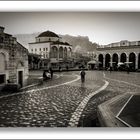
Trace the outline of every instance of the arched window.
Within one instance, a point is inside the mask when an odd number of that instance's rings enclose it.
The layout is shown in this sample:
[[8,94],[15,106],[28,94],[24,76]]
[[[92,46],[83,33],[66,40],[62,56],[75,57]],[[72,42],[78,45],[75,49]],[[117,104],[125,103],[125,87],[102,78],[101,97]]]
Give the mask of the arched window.
[[51,57],[53,58],[57,58],[58,54],[58,50],[56,46],[53,46],[51,49]]
[[116,53],[115,52],[112,56],[112,63],[113,61],[112,65],[114,70],[117,70],[118,58],[118,54]]
[[63,47],[60,47],[59,50],[59,58],[63,58]]
[[103,68],[103,54],[99,54],[98,59],[99,63],[99,67],[102,68]]
[[0,53],[0,72],[4,72],[5,70],[5,65],[6,61],[5,56],[3,53]]
[[124,62],[123,63],[127,61],[127,57],[125,53],[122,53],[120,56],[120,62]]
[[110,67],[110,57],[111,59],[110,54],[106,54],[105,57],[105,66],[106,68]]
[[72,54],[72,50],[69,46],[69,56],[70,58]]
[[118,61],[118,54],[114,53],[112,57],[112,61],[116,63],[117,65]]
[[64,58],[67,58],[67,48],[65,46],[64,51]]
[[133,52],[129,54],[129,62],[133,62],[132,63],[130,66],[131,70],[135,70],[135,63],[136,59],[135,52],[134,54]]
[[0,43],[3,43],[3,39],[4,41],[3,37],[0,37]]

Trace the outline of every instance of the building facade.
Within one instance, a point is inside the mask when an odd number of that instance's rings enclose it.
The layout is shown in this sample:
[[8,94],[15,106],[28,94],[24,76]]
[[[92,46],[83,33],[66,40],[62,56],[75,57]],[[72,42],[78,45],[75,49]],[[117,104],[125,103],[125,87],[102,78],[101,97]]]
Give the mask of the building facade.
[[119,42],[115,43],[114,43],[107,45],[101,46],[97,48],[97,60],[100,62],[99,67],[102,68],[114,67],[114,68],[120,63],[132,64],[130,66],[130,67],[133,71],[134,70],[140,69],[140,41],[134,41],[130,42],[126,40],[122,41]]
[[[42,56],[40,57],[45,61],[41,61],[40,65],[42,68],[49,67],[51,65],[53,67],[57,67],[61,65],[66,65],[67,62],[69,64],[71,61],[72,51],[72,47],[69,43],[65,42],[62,42],[60,37],[56,34],[50,31],[48,31],[41,33],[37,38],[36,36],[36,41],[32,43],[29,43],[29,52],[33,54],[37,54]],[[45,66],[45,62],[47,62],[46,64]]]
[[12,83],[21,84],[19,85],[23,86],[27,84],[28,74],[28,50],[21,45],[21,44],[16,41],[16,37],[15,39],[12,35],[5,33],[4,32],[4,27],[0,27],[0,87],[4,85],[5,85],[9,80],[11,84]]

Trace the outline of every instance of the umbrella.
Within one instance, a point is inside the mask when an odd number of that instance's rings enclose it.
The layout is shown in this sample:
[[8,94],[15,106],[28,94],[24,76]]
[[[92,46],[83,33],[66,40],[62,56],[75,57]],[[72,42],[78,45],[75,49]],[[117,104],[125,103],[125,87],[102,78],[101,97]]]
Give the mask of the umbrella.
[[126,64],[132,64],[134,62],[123,62]]
[[124,63],[123,62],[119,62],[118,65],[124,65]]
[[94,60],[91,61],[89,61],[88,64],[96,64],[98,62]]
[[108,62],[111,63],[117,63],[115,62]]
[[89,64],[103,64],[99,61],[92,60],[87,63]]
[[98,61],[95,62],[98,64],[102,64],[102,62]]

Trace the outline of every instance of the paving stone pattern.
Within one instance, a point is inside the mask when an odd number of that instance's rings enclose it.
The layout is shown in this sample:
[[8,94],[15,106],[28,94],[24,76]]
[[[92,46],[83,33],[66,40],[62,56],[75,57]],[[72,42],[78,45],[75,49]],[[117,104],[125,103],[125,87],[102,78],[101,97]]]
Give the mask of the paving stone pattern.
[[[26,91],[22,94],[12,96],[0,99],[0,126],[3,127],[64,127],[68,126],[68,124],[73,112],[75,111],[77,107],[85,97],[95,90],[94,89],[79,86],[76,86],[80,83],[80,79],[76,82],[73,82],[76,84],[63,85],[53,88],[49,89],[37,90],[35,89],[43,88],[47,86],[51,86],[56,84],[60,84],[68,81],[73,80],[76,78],[74,74],[68,74],[68,76],[64,73],[65,74],[61,77],[57,79],[47,82],[42,85],[30,88],[36,90],[31,92]],[[100,87],[99,84],[96,88]]]
[[[25,90],[20,94],[3,98],[0,98],[0,126],[3,127],[65,127],[69,126],[69,122],[73,114],[81,102],[102,86],[104,85],[103,78],[104,80],[102,71],[87,71],[86,74],[86,80],[84,85],[81,85],[81,81],[79,80],[75,82],[65,85],[63,83],[76,79],[75,74],[79,76],[79,72],[67,72],[57,73],[60,77],[54,76],[54,79],[43,83],[37,86],[29,88]],[[103,91],[92,97],[89,101],[84,110],[80,115],[80,121],[76,122],[79,126],[97,126],[97,121],[95,121],[97,117],[97,106],[103,102],[119,94],[122,94],[128,92],[139,92],[140,89],[130,85],[119,82],[108,80],[110,82],[108,87]],[[106,76],[110,78],[114,78],[118,80],[122,80],[136,84],[140,83],[138,79],[140,79],[139,75],[135,73],[130,73],[129,75],[125,73],[110,73],[105,72]],[[53,86],[59,84],[63,85],[52,88],[45,89],[45,87]],[[32,90],[32,93],[27,91]],[[37,73],[39,77],[40,73]]]
[[[97,109],[98,105],[118,95],[127,93],[132,93],[139,92],[140,90],[140,88],[139,87],[131,86],[128,84],[123,83],[110,80],[109,81],[110,83],[108,87],[103,91],[91,98],[84,110],[81,116],[80,120],[78,124],[78,127],[98,127],[100,126],[97,118]],[[109,72],[105,72],[106,76],[107,77],[128,82],[135,84],[140,84],[140,73],[134,73],[128,74],[124,72],[120,73],[121,72],[113,72],[110,74]]]
[[76,108],[83,98],[91,92],[92,91],[86,88],[84,90],[81,88],[77,88],[73,86],[66,85],[60,87],[54,88],[50,90],[47,90],[39,91],[31,93],[19,95],[17,95],[10,97],[0,99],[0,126],[18,126],[22,127],[26,126],[38,126],[36,127],[43,126],[49,126],[53,127],[58,126],[56,127],[63,126],[67,126],[71,116],[71,114]]

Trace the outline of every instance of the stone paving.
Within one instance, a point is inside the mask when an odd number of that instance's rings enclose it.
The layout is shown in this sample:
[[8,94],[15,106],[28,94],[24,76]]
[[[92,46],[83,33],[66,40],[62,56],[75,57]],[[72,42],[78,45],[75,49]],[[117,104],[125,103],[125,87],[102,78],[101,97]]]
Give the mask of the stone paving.
[[[27,91],[22,92],[22,94],[16,94],[12,96],[0,98],[0,126],[3,127],[64,127],[68,126],[69,121],[73,113],[84,98],[94,91],[98,89],[103,83],[101,79],[102,76],[100,72],[101,76],[97,76],[95,73],[91,72],[87,72],[87,81],[89,76],[90,85],[88,82],[86,84],[90,87],[83,86],[85,87],[81,87],[80,80],[76,81],[76,82],[65,85],[63,85],[63,83],[76,79],[75,73],[76,74],[80,74],[77,72],[69,72],[67,73],[61,73],[59,78],[45,82],[41,85],[36,86],[29,89],[31,92]],[[45,87],[53,86],[56,84],[61,84],[61,85],[53,88],[45,89]]]
[[103,86],[94,92],[90,93],[89,95],[84,98],[84,99],[79,105],[75,111],[72,115],[71,120],[70,118],[69,126],[76,127],[78,126],[79,120],[82,114],[84,109],[88,103],[91,98],[95,96],[95,95],[99,93],[107,87],[109,83],[106,81],[105,82],[104,86]]
[[[123,94],[129,92],[131,93],[135,92],[139,92],[140,89],[139,84],[140,86],[140,82],[138,82],[140,78],[140,73],[134,73],[128,74],[124,72],[112,72],[110,75],[110,72],[105,72],[106,77],[111,79],[106,79],[110,82],[110,83],[108,87],[103,91],[91,98],[84,110],[81,116],[78,126],[81,127],[95,127],[99,126],[97,116],[97,106],[102,103],[120,94]],[[113,79],[117,79],[115,80],[125,81],[126,83],[121,82],[117,81],[110,80]],[[130,84],[131,84],[135,84],[139,86],[131,85]],[[131,83],[129,84],[127,83],[127,82]]]
[[[113,72],[110,74],[109,72],[105,72],[106,77],[105,79],[109,82],[109,86],[105,89],[99,93],[93,96],[93,94],[98,90],[105,84],[102,71],[86,71],[86,81],[84,85],[81,85],[81,81],[78,80],[76,75],[79,75],[79,72],[68,72],[56,73],[53,79],[46,82],[41,83],[41,84],[34,87],[29,88],[23,91],[19,94],[15,94],[8,97],[0,97],[0,126],[3,127],[62,127],[73,126],[72,124],[70,125],[71,120],[75,117],[74,126],[89,126],[87,127],[93,126],[97,126],[97,106],[103,102],[119,94],[122,94],[126,92],[139,92],[139,78],[140,74],[132,73],[128,75],[127,73]],[[80,111],[79,115],[75,116],[73,115],[81,104],[83,107]],[[126,82],[125,84],[121,82],[112,80],[112,79],[121,80]],[[130,86],[127,82],[129,82],[137,86]],[[39,73],[34,73],[39,77],[42,75]],[[74,80],[77,79],[75,82],[69,82]],[[65,84],[67,82],[70,83]]]

